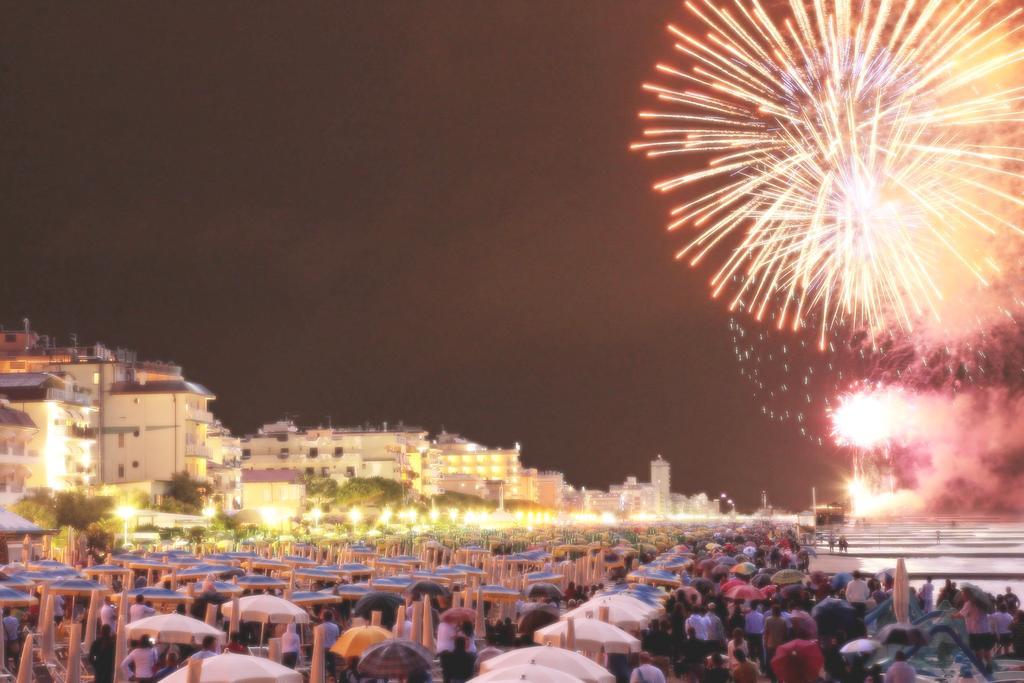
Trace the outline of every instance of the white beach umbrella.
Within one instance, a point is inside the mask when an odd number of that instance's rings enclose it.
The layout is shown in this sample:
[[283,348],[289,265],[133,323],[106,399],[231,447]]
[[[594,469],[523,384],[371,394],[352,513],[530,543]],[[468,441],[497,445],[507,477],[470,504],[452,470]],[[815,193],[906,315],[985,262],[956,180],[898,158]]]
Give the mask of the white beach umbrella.
[[143,635],[149,635],[155,642],[168,643],[193,644],[201,641],[206,635],[212,635],[222,640],[225,635],[223,631],[191,617],[174,613],[170,613],[144,618],[127,625],[127,634],[130,639],[138,639]]
[[[238,599],[239,618],[243,621],[250,621],[262,623],[306,623],[310,621],[309,614],[302,608],[282,598],[271,595],[252,595]],[[233,618],[234,601],[221,605],[222,613],[229,618]]]
[[480,664],[481,674],[517,666],[534,664],[557,670],[575,677],[586,683],[615,683],[615,677],[608,670],[581,654],[561,648],[548,646],[535,646],[516,649],[486,660]]
[[619,627],[594,619],[575,619],[558,622],[537,630],[534,635],[534,641],[540,644],[558,644],[561,637],[566,636],[570,624],[574,623],[574,632],[575,648],[583,651],[627,654],[640,652],[640,641]]
[[522,664],[488,672],[471,679],[471,683],[507,683],[525,681],[532,683],[581,683],[581,679],[564,672],[538,664]]
[[[200,673],[200,683],[302,683],[302,675],[293,670],[264,658],[228,653],[204,659]],[[162,680],[166,683],[188,683],[188,667],[180,669]]]

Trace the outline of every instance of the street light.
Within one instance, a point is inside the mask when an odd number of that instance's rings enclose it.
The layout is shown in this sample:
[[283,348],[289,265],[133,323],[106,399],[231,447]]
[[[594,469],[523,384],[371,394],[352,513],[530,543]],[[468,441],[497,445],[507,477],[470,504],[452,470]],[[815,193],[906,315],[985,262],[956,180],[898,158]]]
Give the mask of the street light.
[[316,507],[311,511],[311,515],[314,521],[314,529],[319,532],[319,524],[323,513],[320,508]]
[[129,521],[136,511],[135,509],[129,506],[121,506],[116,510],[117,515],[124,520],[124,533],[123,531],[124,543],[127,545],[129,541],[128,537],[129,529]]

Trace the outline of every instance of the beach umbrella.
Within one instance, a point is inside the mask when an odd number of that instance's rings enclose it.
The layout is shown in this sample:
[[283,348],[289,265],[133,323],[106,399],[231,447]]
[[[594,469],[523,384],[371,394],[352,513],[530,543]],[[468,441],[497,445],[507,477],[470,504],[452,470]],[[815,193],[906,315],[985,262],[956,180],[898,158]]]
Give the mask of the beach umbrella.
[[[301,674],[280,664],[264,658],[230,653],[225,653],[203,659],[200,674],[200,683],[302,683],[303,679]],[[187,667],[182,667],[164,679],[162,683],[188,683],[189,672]]]
[[514,602],[520,599],[521,593],[517,590],[503,586],[497,585],[484,585],[479,588],[482,598],[489,601],[504,602]]
[[102,593],[107,593],[111,590],[106,586],[97,582],[85,579],[77,578],[70,578],[53,582],[49,587],[50,592],[56,594],[74,596],[82,596],[89,595],[94,591],[99,591]]
[[405,602],[398,594],[377,591],[365,594],[356,603],[352,611],[353,615],[369,621],[373,612],[381,612],[381,623],[388,626],[394,625],[398,607]]
[[877,641],[864,638],[860,638],[849,642],[843,645],[840,649],[840,654],[859,655],[868,655],[878,650],[881,646]]
[[743,576],[752,576],[756,571],[756,567],[753,563],[747,562],[742,562],[735,565],[730,569],[731,573]]
[[811,614],[817,624],[819,635],[833,635],[840,632],[852,633],[858,625],[859,617],[854,607],[844,600],[833,598],[825,598],[817,603],[813,608]]
[[748,584],[741,584],[732,587],[725,591],[724,596],[729,599],[736,600],[758,601],[767,599],[767,597],[762,591],[755,587]]
[[288,555],[282,558],[283,562],[291,566],[316,566],[317,564],[316,560],[307,557]]
[[895,617],[898,623],[906,624],[910,622],[910,610],[909,579],[904,559],[900,557],[897,561],[897,565],[893,583],[892,600],[892,604]]
[[364,576],[372,575],[374,572],[373,568],[365,564],[359,563],[347,563],[345,564],[337,565],[338,573],[351,576]]
[[335,594],[329,591],[316,591],[318,592],[304,591],[296,592],[291,595],[289,600],[295,604],[304,606],[308,605],[327,604],[343,602],[345,598]]
[[369,593],[373,592],[368,583],[357,583],[355,584],[338,584],[332,588],[326,589],[321,592],[331,592],[345,599],[352,600],[357,600]]
[[148,635],[156,642],[167,643],[192,644],[201,642],[205,636],[210,635],[222,640],[225,635],[223,631],[191,617],[175,613],[147,617],[133,622],[126,626],[129,639],[138,639],[143,635]]
[[563,614],[561,619],[574,618],[579,621],[588,618],[598,619],[603,609],[608,609],[608,622],[625,630],[637,631],[647,626],[649,619],[647,615],[637,610],[631,609],[622,603],[602,603],[598,601],[589,601]]
[[558,647],[544,646],[535,646],[516,649],[486,660],[480,663],[481,675],[495,671],[523,665],[539,665],[566,673],[586,683],[615,683],[615,678],[608,670],[581,654]]
[[445,597],[449,595],[448,589],[433,581],[417,581],[406,590],[413,600],[420,600],[424,595],[432,597]]
[[852,574],[845,572],[841,572],[834,575],[831,580],[830,585],[833,590],[842,590],[853,578]]
[[470,683],[508,683],[526,681],[530,683],[581,683],[579,678],[555,669],[536,664],[524,664],[491,671],[471,679]]
[[29,594],[4,586],[0,586],[0,606],[5,607],[25,607],[34,605],[38,602],[37,598]]
[[376,644],[392,638],[393,634],[386,629],[374,626],[360,626],[350,628],[341,634],[330,649],[331,653],[347,658],[361,656],[366,649]]
[[410,640],[398,639],[390,639],[372,646],[364,651],[358,665],[359,674],[366,677],[387,679],[394,678],[404,679],[415,673],[431,670],[433,665],[433,654],[421,645]]
[[[137,596],[142,595],[145,601],[160,603],[182,603],[194,600],[192,596],[169,589],[153,587],[146,587],[144,588],[129,590],[124,594],[130,602],[134,602]],[[114,596],[119,599],[119,594]]]
[[[309,615],[305,610],[282,598],[271,595],[251,595],[237,599],[239,618],[243,621],[250,621],[262,623],[309,623]],[[235,600],[221,605],[221,610],[224,615],[230,618],[234,616]]]
[[411,577],[407,576],[393,576],[391,577],[384,577],[374,578],[370,580],[371,587],[376,590],[389,591],[398,593],[402,593],[409,589],[412,583]]
[[719,564],[714,567],[711,571],[711,574],[714,579],[719,580],[729,575],[732,566],[730,566]]
[[760,573],[753,576],[750,581],[750,584],[758,588],[764,588],[768,586],[772,583],[771,579],[771,575],[767,574]]
[[778,678],[786,683],[811,683],[817,679],[824,662],[824,657],[816,641],[796,639],[788,642],[778,647],[773,658],[770,663],[772,670]]
[[245,590],[273,590],[286,588],[288,584],[284,580],[257,574],[248,574],[237,578],[237,585],[241,587]]
[[801,611],[793,611],[790,616],[790,626],[793,638],[811,640],[818,638],[818,629],[816,621],[808,613]]
[[876,640],[885,645],[896,645],[905,646],[926,645],[929,639],[926,633],[921,629],[907,624],[895,623],[883,627],[875,636]]
[[572,623],[575,631],[575,647],[585,651],[624,654],[640,652],[640,641],[619,627],[594,619],[570,619],[552,624],[536,631],[534,635],[534,641],[540,644],[556,644],[567,635],[567,630]]
[[531,599],[536,599],[540,598],[559,601],[562,599],[562,591],[555,585],[551,583],[542,582],[533,584],[527,589],[526,596]]
[[770,582],[780,586],[799,584],[803,582],[806,578],[804,574],[798,570],[792,569],[785,569],[779,571],[772,575]]
[[719,589],[720,593],[725,594],[731,589],[737,586],[745,585],[749,585],[747,582],[739,578],[734,577],[730,579],[725,581],[720,585]]
[[440,617],[441,622],[455,624],[461,624],[468,621],[473,622],[476,618],[476,610],[465,607],[457,607],[446,610]]

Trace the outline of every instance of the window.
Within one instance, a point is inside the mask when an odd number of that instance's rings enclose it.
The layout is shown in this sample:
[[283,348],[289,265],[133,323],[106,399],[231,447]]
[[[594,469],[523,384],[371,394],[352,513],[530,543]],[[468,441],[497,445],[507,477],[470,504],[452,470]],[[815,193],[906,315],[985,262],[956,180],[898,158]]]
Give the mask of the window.
[[278,458],[284,460],[289,458],[290,453],[288,447],[284,447],[279,450]]
[[318,448],[314,447],[310,447],[312,448],[309,448],[307,456],[311,459],[317,458],[319,453],[318,452]]
[[123,433],[119,433],[118,436],[118,447],[120,448],[124,448],[125,446],[125,434]]
[[327,467],[322,467],[321,470],[321,475],[327,477],[325,476],[329,476],[329,468]]
[[8,343],[14,343],[16,340],[16,336],[15,334],[7,333],[9,334],[5,334],[5,342]]
[[133,461],[132,463],[132,467],[134,468],[138,468],[139,466],[139,461]]
[[242,449],[241,454],[241,458],[246,460],[251,458],[251,449]]
[[306,467],[305,470],[306,474],[310,476],[314,476],[315,474],[315,468],[311,467]]
[[354,467],[346,467],[345,470],[345,476],[351,478],[355,476],[356,476],[356,468]]
[[339,458],[343,456],[344,454],[344,448],[339,446],[334,448],[334,456],[335,458]]
[[93,384],[95,385],[99,385],[100,381],[100,373],[98,372],[94,372],[93,375]]
[[118,467],[118,477],[120,478],[124,478],[125,476],[125,469],[123,464],[119,464]]

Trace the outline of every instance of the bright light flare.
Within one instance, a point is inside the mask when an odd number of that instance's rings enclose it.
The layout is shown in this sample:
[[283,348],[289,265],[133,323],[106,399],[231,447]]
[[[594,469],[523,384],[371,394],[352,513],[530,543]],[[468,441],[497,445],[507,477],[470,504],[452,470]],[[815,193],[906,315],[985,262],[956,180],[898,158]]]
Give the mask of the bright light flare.
[[893,437],[895,433],[893,402],[886,395],[868,392],[861,392],[841,397],[839,405],[831,414],[833,436],[839,445],[850,446],[865,450],[875,449],[886,445]]

